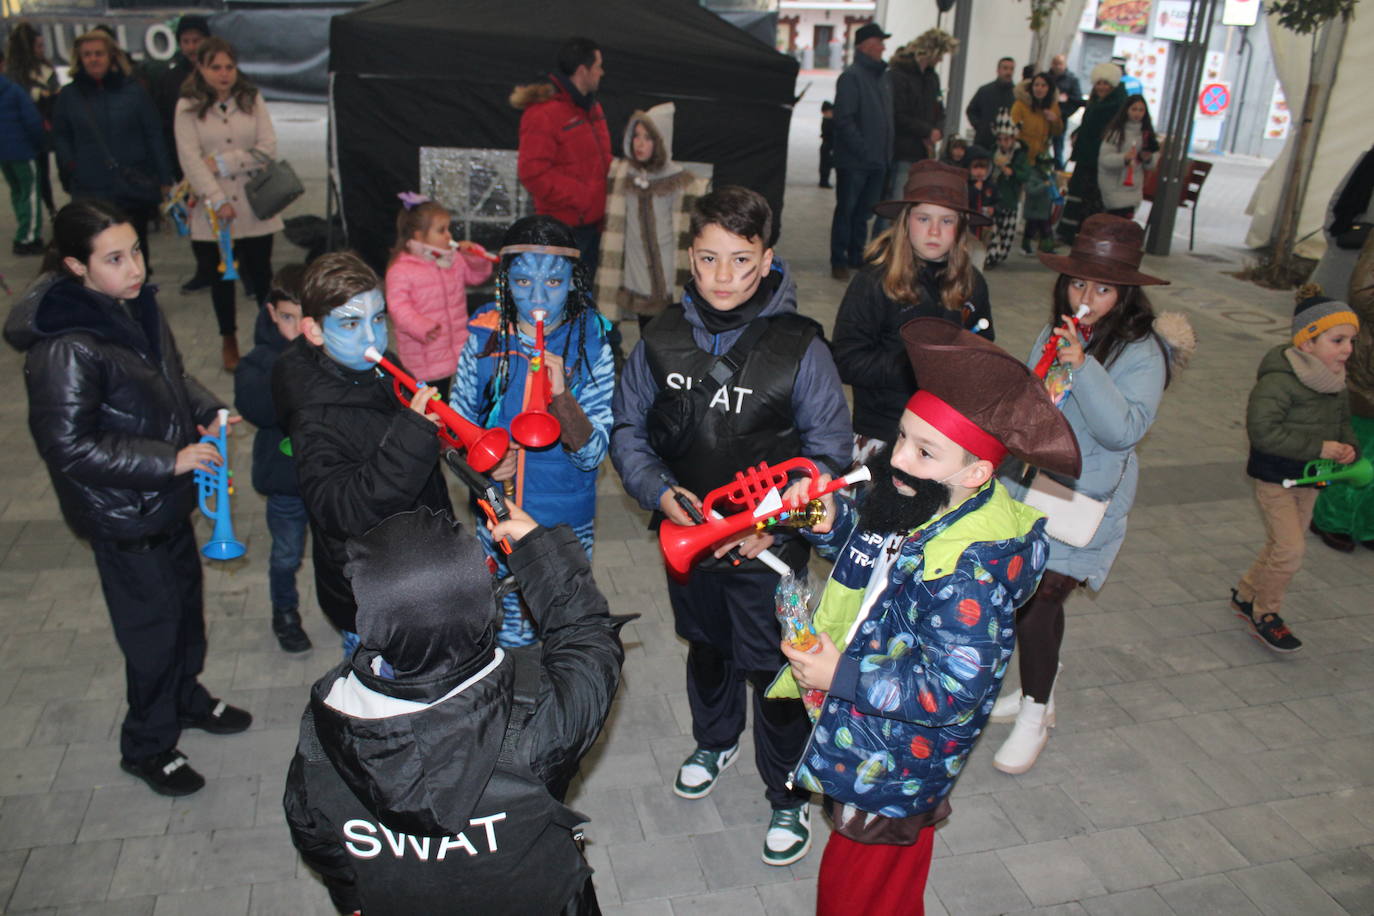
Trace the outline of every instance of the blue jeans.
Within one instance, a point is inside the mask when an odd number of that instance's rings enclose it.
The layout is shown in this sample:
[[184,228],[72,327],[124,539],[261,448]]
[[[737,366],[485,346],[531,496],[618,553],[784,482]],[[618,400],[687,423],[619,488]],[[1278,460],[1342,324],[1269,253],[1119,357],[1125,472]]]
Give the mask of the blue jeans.
[[863,262],[862,253],[868,239],[868,222],[873,216],[872,209],[882,198],[886,176],[885,169],[864,169],[836,168],[836,202],[831,229],[831,267],[861,267]]
[[269,565],[269,591],[273,608],[293,609],[298,607],[299,600],[295,577],[302,561],[308,521],[304,501],[298,496],[267,495],[266,519],[272,541]]

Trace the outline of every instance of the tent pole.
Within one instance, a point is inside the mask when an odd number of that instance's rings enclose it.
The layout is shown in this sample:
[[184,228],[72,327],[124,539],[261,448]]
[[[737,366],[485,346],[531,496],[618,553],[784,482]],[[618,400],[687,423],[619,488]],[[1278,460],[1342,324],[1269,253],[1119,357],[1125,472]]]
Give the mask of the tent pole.
[[1199,84],[1207,51],[1216,3],[1212,0],[1193,0],[1190,4],[1188,40],[1184,43],[1181,64],[1171,101],[1168,123],[1167,148],[1161,162],[1155,198],[1149,220],[1146,249],[1151,255],[1166,256],[1170,254],[1178,207],[1184,184]]
[[951,61],[949,88],[947,95],[945,132],[946,136],[953,136],[959,133],[963,122],[963,97],[968,59],[967,52],[970,46],[969,42],[972,16],[972,0],[958,0],[955,4],[954,36],[959,42],[959,48],[963,52],[957,65]]

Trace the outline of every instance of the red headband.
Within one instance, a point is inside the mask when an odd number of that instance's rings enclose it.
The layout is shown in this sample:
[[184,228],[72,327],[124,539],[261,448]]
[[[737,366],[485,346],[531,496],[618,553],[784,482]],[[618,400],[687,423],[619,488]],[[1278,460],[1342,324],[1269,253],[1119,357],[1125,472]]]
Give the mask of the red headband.
[[997,467],[1008,453],[1007,448],[997,439],[938,397],[925,390],[918,390],[907,402],[906,409],[923,419],[960,446],[980,459],[987,460]]

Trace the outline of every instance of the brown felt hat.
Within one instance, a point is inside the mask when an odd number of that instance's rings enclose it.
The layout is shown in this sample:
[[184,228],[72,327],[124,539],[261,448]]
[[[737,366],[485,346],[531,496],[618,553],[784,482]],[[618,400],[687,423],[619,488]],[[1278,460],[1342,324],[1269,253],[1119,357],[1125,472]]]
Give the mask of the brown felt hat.
[[1043,264],[1061,274],[1083,279],[1124,286],[1168,285],[1169,281],[1140,272],[1138,268],[1143,258],[1144,231],[1135,221],[1104,213],[1089,216],[1083,223],[1067,256],[1042,253],[1038,256]]
[[1081,455],[1077,440],[1065,416],[1053,403],[1043,383],[1022,362],[997,345],[942,318],[916,318],[902,326],[899,332],[921,388],[906,407],[976,456],[998,464],[1006,452],[1031,465],[1076,479],[1081,472]]
[[883,201],[874,206],[873,210],[878,216],[892,220],[900,218],[906,207],[916,203],[929,203],[960,211],[968,215],[970,225],[977,226],[991,225],[991,220],[985,217],[969,204],[968,182],[970,177],[968,170],[931,159],[927,159],[916,163],[910,169],[901,200]]

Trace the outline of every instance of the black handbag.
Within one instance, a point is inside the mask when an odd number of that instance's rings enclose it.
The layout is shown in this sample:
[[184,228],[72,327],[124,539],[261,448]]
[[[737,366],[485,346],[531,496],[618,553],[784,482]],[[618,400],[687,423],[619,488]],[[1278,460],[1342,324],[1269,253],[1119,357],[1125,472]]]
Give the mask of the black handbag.
[[663,387],[657,392],[646,416],[646,433],[651,448],[662,458],[670,461],[682,458],[690,451],[699,428],[709,408],[709,398],[739,372],[748,356],[768,328],[768,318],[756,318],[746,328],[728,352],[716,358],[703,378],[693,379],[690,387]]
[[1366,221],[1358,221],[1353,223],[1344,231],[1334,236],[1336,247],[1346,250],[1358,250],[1362,249],[1370,233],[1371,228],[1374,224]]

